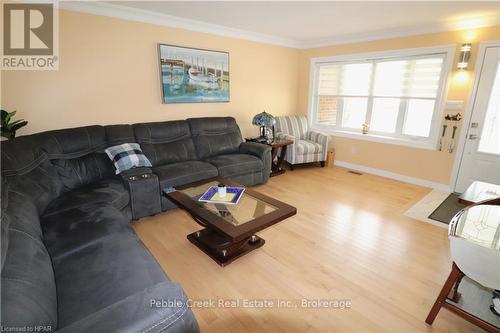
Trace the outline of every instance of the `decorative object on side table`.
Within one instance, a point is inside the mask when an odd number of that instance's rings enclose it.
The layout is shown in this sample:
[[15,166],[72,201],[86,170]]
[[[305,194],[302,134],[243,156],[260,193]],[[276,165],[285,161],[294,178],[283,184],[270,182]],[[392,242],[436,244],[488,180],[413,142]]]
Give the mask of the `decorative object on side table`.
[[1,136],[8,139],[15,139],[16,131],[28,124],[28,122],[23,119],[20,119],[13,121],[12,120],[16,113],[16,111],[8,112],[5,110],[1,110]]
[[[252,123],[253,125],[260,126],[260,136],[261,138],[265,138],[267,140],[272,139],[270,138],[274,139],[274,126],[276,122],[275,118],[264,110],[263,112],[258,114],[253,117]],[[270,130],[272,134],[272,138],[269,134]]]
[[287,146],[293,144],[293,140],[280,139],[276,139],[270,140],[261,138],[260,136],[256,138],[246,138],[245,140],[248,142],[255,142],[265,144],[271,146],[271,159],[272,163],[271,168],[271,172],[270,176],[273,177],[280,174],[284,173],[286,171],[282,167],[283,162],[284,162],[287,150]]

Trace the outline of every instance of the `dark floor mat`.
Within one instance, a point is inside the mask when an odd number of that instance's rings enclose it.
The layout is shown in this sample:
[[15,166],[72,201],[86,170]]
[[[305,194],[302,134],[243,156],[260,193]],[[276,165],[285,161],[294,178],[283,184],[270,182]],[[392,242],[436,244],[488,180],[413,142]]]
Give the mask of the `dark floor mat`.
[[456,213],[467,206],[458,201],[459,194],[451,193],[429,216],[429,218],[443,223],[448,224]]

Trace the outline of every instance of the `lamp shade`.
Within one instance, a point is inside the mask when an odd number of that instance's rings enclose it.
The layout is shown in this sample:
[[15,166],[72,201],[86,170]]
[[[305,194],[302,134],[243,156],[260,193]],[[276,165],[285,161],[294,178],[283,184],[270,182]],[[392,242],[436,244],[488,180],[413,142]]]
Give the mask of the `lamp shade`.
[[270,114],[265,112],[263,112],[258,114],[253,117],[252,123],[253,125],[269,127],[274,126],[276,122],[275,118]]

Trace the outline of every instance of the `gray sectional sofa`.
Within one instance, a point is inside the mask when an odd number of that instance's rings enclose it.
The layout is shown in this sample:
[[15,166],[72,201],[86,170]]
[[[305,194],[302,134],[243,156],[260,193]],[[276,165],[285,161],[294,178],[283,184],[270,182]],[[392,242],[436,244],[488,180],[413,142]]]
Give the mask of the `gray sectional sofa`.
[[[219,175],[231,178],[248,186],[267,181],[271,165],[270,148],[256,143],[244,143],[235,119],[228,118],[200,118],[177,121],[124,125],[92,126],[44,132],[2,142],[1,225],[1,328],[42,328],[46,331],[79,332],[199,332],[198,324],[187,304],[187,298],[180,286],[171,281],[131,228],[130,197],[121,177],[115,175],[113,164],[103,151],[106,147],[127,142],[138,142],[153,166],[151,171],[159,177],[160,188],[179,185]],[[162,198],[162,210],[174,207],[173,203]],[[167,306],[158,306],[162,300],[169,301]]]

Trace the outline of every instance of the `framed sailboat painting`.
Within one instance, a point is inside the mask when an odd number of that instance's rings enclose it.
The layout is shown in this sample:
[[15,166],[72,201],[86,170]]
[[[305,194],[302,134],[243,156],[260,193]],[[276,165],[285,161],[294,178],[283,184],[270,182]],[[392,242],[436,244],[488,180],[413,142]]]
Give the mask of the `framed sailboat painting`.
[[162,94],[162,102],[167,104],[174,103],[206,103],[229,102],[229,80],[230,76],[229,67],[229,53],[225,52],[183,47],[163,44],[159,44],[160,73]]

